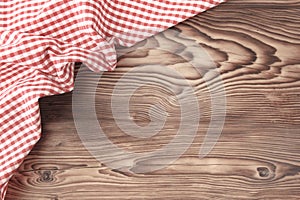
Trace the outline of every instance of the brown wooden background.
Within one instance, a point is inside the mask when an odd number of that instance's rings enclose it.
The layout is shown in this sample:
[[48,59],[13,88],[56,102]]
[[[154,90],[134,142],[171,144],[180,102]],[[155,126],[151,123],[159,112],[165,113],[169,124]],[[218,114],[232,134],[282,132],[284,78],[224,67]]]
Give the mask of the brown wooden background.
[[[112,90],[118,79],[130,69],[147,64],[163,63],[178,69],[194,87],[198,96],[201,113],[201,119],[198,134],[190,148],[174,163],[166,168],[151,173],[137,174],[132,172],[124,173],[117,170],[112,170],[93,158],[83,146],[77,134],[72,116],[71,105],[72,93],[41,99],[41,107],[43,127],[43,137],[27,158],[9,184],[7,200],[118,199],[293,199],[300,199],[300,85],[300,0],[230,0],[230,1],[176,26],[176,30],[182,31],[187,38],[195,41],[209,52],[221,73],[226,91],[227,105],[227,114],[224,129],[217,145],[207,157],[199,160],[198,153],[211,117],[209,94],[205,85],[201,78],[196,76],[193,68],[174,55],[157,50],[136,51],[123,57],[116,71],[104,74],[99,84],[96,100],[97,115],[103,129],[111,140],[121,147],[134,152],[152,151],[169,142],[174,136],[178,127],[178,105],[170,100],[171,95],[167,88],[157,88],[153,86],[146,86],[139,89],[132,99],[131,110],[135,122],[140,125],[149,124],[148,107],[158,102],[164,105],[170,117],[161,133],[148,140],[132,138],[122,133],[114,123],[109,106]],[[160,80],[170,81],[168,74],[145,72],[153,81]],[[173,39],[161,34],[161,40],[157,39],[156,45],[167,45]],[[184,49],[185,43],[179,43],[173,48]],[[174,88],[179,87],[173,80]]]

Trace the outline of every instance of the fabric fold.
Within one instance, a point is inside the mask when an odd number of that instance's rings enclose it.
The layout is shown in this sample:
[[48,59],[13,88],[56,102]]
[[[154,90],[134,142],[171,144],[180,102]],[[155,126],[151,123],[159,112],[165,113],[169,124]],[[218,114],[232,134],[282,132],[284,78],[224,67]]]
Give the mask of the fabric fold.
[[0,143],[0,182],[1,200],[3,200],[5,195],[8,181],[41,136],[41,123],[38,99],[45,96],[65,93],[73,90],[74,62],[85,62],[89,68],[95,72],[115,69],[117,61],[116,57],[115,44],[129,47],[142,40],[175,25],[184,20],[219,4],[226,0],[158,0],[154,1],[142,0],[131,1],[115,0],[79,0],[75,1],[69,0],[42,0],[38,1],[20,0],[5,0],[0,2]]

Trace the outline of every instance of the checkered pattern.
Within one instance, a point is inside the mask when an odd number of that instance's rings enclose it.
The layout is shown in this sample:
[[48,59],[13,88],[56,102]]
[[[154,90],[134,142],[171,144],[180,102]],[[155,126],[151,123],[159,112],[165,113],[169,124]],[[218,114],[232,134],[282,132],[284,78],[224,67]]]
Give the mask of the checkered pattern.
[[41,129],[38,99],[45,96],[64,93],[73,90],[73,72],[74,62],[86,62],[93,71],[113,70],[116,65],[116,54],[114,44],[130,46],[156,33],[164,30],[186,19],[217,5],[225,0],[138,0],[132,1],[124,0],[16,0],[1,0],[0,5],[0,141],[0,186],[1,192],[0,199],[4,199],[7,184],[9,179],[41,136]]

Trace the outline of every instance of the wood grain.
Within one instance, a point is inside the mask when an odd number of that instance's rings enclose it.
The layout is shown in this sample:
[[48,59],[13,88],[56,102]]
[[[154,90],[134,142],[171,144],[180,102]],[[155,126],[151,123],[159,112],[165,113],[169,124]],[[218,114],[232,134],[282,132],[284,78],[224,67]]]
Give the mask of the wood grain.
[[[147,139],[129,136],[116,126],[110,105],[113,89],[123,75],[134,68],[152,64],[162,64],[180,72],[193,87],[197,94],[201,116],[198,133],[192,145],[175,163],[157,171],[140,174],[130,170],[126,172],[111,169],[91,156],[81,142],[76,130],[72,114],[72,93],[40,99],[43,127],[43,136],[10,182],[6,200],[45,200],[80,199],[293,199],[300,199],[300,111],[300,15],[300,0],[278,0],[274,1],[252,0],[230,0],[230,1],[178,25],[173,29],[180,32],[184,35],[171,36],[163,33],[139,44],[140,50],[129,53],[121,57],[116,71],[103,73],[99,83],[96,98],[96,107],[99,123],[109,139],[120,147],[133,152],[150,152],[160,148],[174,138],[180,121],[180,109],[173,92],[180,87],[181,81],[172,78],[172,74],[164,73],[157,70],[153,72],[145,70],[128,84],[142,84],[145,77],[154,83],[139,88],[133,95],[130,102],[131,119],[140,126],[147,126],[151,121],[148,111],[151,105],[159,104],[167,111],[168,115],[165,125],[159,134]],[[206,50],[215,62],[221,75],[226,92],[227,103],[225,124],[218,142],[210,154],[203,159],[199,159],[198,154],[211,118],[211,97],[206,84],[203,79],[187,61],[171,53],[157,48],[163,45],[170,46],[179,52],[187,48],[185,42],[192,41]],[[155,159],[139,163],[144,166],[160,161]],[[161,112],[155,112],[154,118],[161,119]],[[82,121],[89,122],[90,116],[83,116]],[[92,82],[97,75],[88,79]],[[215,84],[212,76],[210,84]],[[168,87],[156,84],[165,83]]]

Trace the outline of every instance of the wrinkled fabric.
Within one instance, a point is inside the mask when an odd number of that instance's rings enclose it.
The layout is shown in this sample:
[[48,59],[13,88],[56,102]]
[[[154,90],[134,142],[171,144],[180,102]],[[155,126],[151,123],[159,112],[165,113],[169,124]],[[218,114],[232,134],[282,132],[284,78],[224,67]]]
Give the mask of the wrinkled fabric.
[[131,46],[136,43],[168,28],[186,19],[217,5],[226,0],[159,0],[155,1],[141,0],[130,1],[114,0],[73,0],[1,0],[0,5],[0,141],[0,183],[1,199],[4,199],[8,181],[41,136],[41,125],[38,99],[45,96],[59,94],[71,91],[73,88],[74,62],[85,62],[91,70],[96,71],[114,70],[116,64],[116,56],[115,45]]

